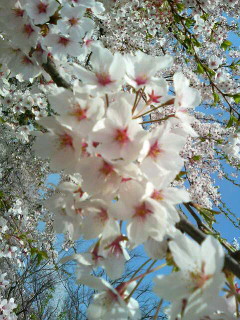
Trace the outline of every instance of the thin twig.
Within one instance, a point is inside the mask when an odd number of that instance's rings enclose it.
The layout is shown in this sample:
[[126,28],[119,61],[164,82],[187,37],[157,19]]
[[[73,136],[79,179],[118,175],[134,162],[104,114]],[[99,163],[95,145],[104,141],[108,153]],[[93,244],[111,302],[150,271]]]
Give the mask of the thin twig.
[[159,312],[163,302],[163,299],[161,299],[156,309],[156,312],[153,318],[153,320],[157,320]]

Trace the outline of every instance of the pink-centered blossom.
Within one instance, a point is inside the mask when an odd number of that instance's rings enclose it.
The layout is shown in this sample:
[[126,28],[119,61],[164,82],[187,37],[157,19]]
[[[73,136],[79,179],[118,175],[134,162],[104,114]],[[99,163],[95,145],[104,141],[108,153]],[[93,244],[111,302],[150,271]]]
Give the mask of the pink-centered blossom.
[[156,57],[152,57],[138,50],[133,57],[129,55],[125,57],[126,65],[126,79],[127,83],[134,87],[137,90],[144,87],[148,87],[158,81],[158,78],[154,77],[157,72],[162,69],[167,68],[172,66],[173,60],[171,56]]
[[35,152],[40,156],[45,158],[51,157],[50,165],[53,170],[61,170],[63,169],[72,171],[76,166],[77,161],[81,153],[79,146],[81,139],[76,131],[73,131],[71,127],[67,125],[63,125],[52,116],[43,119],[38,122],[49,130],[47,133],[36,133],[37,137],[34,147]]
[[112,204],[110,212],[116,218],[122,220],[127,220],[127,236],[134,244],[138,245],[145,242],[150,236],[158,241],[162,241],[167,232],[169,227],[168,218],[168,214],[165,208],[159,205],[157,201],[151,198],[151,195],[153,191],[153,186],[149,183],[145,185],[135,181],[131,181],[124,182],[119,194],[120,196],[117,202]]
[[55,13],[59,5],[57,1],[53,0],[30,0],[32,1],[27,1],[26,6],[26,10],[28,14],[33,20],[35,24],[42,24],[48,21],[51,16]]
[[99,45],[94,45],[96,46],[92,46],[92,50],[91,63],[93,70],[89,71],[82,67],[78,65],[74,65],[75,69],[75,73],[79,78],[86,86],[87,89],[94,95],[109,93],[115,91],[119,89],[123,83],[123,79],[125,72],[125,64],[123,56],[119,53],[112,54],[108,49],[104,48]]
[[161,275],[156,277],[155,282],[155,292],[163,298],[172,302],[172,305],[170,311],[170,319],[177,319],[177,315],[182,312],[183,315],[188,305],[193,301],[197,302],[200,298],[203,306],[205,301],[216,296],[223,285],[225,277],[222,271],[224,260],[224,252],[219,242],[209,235],[200,246],[193,240],[191,240],[184,235],[181,235],[174,240],[169,242],[169,246],[174,260],[180,270],[169,275]]
[[108,109],[106,114],[106,118],[98,122],[93,129],[93,132],[91,136],[92,140],[99,143],[96,149],[101,155],[105,159],[111,161],[129,162],[137,159],[139,154],[143,147],[144,140],[146,137],[146,133],[137,122],[136,120],[132,120],[131,107],[124,98],[119,100],[111,104]]
[[62,89],[55,89],[53,94],[49,96],[49,100],[53,109],[61,116],[58,118],[61,123],[69,126],[76,130],[82,137],[87,137],[98,120],[100,120],[103,116],[105,111],[104,108],[104,103],[103,99],[99,98],[91,98],[87,95],[83,93],[76,93],[74,94],[68,90],[60,88]]

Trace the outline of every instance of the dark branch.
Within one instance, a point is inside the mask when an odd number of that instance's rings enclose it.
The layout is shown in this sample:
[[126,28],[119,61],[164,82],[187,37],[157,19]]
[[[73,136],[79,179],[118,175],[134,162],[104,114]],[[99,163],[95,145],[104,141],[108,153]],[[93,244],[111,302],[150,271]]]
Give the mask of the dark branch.
[[[194,239],[194,240],[200,244],[203,242],[206,237],[206,235],[201,231],[195,227],[187,220],[183,214],[179,213],[180,217],[180,221],[176,226],[177,228],[183,232],[185,232]],[[240,278],[240,264],[234,259],[227,254],[225,256],[224,268],[228,269],[230,271],[239,278]]]
[[57,70],[55,65],[53,61],[48,57],[48,59],[46,63],[42,64],[43,69],[50,75],[55,84],[59,87],[63,87],[67,89],[72,89],[72,86],[67,81],[63,79]]

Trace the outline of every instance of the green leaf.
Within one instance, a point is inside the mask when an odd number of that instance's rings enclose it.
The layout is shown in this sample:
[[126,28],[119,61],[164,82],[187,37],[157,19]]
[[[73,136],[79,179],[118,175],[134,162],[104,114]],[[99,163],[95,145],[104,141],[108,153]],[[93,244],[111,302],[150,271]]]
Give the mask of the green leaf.
[[216,73],[214,73],[216,72],[211,69],[212,68],[206,67],[207,70],[210,75],[211,76],[215,76]]
[[233,100],[234,98],[235,103],[240,103],[240,93],[233,95]]
[[203,157],[201,155],[195,155],[190,159],[194,161],[198,161]]
[[200,17],[205,21],[209,18],[210,14],[206,13],[205,13]]
[[146,40],[151,39],[154,37],[149,33],[147,31],[146,36]]
[[34,247],[32,248],[31,248],[30,252],[31,256],[35,256],[36,254],[37,258],[37,264],[41,264],[39,263],[44,259],[48,259],[48,256],[46,251],[39,250],[39,249]]
[[181,180],[182,177],[188,173],[185,171],[180,171],[178,175],[176,176],[175,180],[177,180],[177,181]]
[[180,3],[177,3],[176,6],[178,10],[178,11],[182,11],[185,7],[184,4]]
[[198,40],[193,38],[192,41],[194,45],[194,46],[199,47],[201,47],[202,46],[200,42],[198,41],[196,41]]
[[181,17],[177,14],[174,14],[174,19],[177,23],[181,21]]
[[227,40],[223,41],[223,43],[221,44],[221,48],[224,48],[222,49],[227,50],[232,44],[232,42],[228,40]]
[[[187,28],[188,28],[192,27],[195,23],[195,20],[188,18],[185,20],[185,24]],[[194,38],[193,40],[195,40]]]
[[231,114],[230,117],[230,118],[227,124],[227,128],[229,128],[233,126],[234,122],[238,122],[237,118]]
[[220,214],[220,212],[206,208],[203,208],[199,206],[198,209],[199,212],[207,223],[211,226],[212,226],[213,222],[216,222],[216,220],[214,216],[215,215]]
[[203,67],[199,62],[197,65],[197,73],[202,74],[204,73],[204,68]]
[[218,94],[214,92],[213,91],[214,102],[215,106],[220,100],[220,98]]

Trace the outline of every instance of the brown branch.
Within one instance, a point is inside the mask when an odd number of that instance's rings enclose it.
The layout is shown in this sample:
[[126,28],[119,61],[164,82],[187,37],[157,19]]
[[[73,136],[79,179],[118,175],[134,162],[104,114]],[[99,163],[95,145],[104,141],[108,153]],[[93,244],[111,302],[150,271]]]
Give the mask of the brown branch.
[[55,65],[53,61],[48,57],[48,59],[46,63],[42,64],[43,69],[50,75],[55,84],[59,87],[63,87],[67,89],[72,89],[71,83],[70,85],[65,79],[64,80],[57,70]]
[[[190,236],[197,242],[200,244],[203,242],[206,237],[206,235],[189,222],[182,213],[179,213],[180,217],[180,221],[176,226],[180,231],[185,232]],[[240,265],[235,259],[231,257],[227,254],[225,254],[224,268],[229,270],[230,271],[236,276],[240,279]]]
[[[216,230],[213,228],[211,228],[202,222],[202,221],[194,211],[192,208],[193,207],[198,210],[197,205],[191,202],[183,204],[195,220],[198,226],[198,227],[203,233],[208,234],[213,234],[211,235],[216,236],[220,235],[220,233]],[[230,255],[231,256],[235,258],[236,255],[232,248],[232,247],[225,239],[221,239],[221,237],[219,240],[222,245],[223,245]]]

